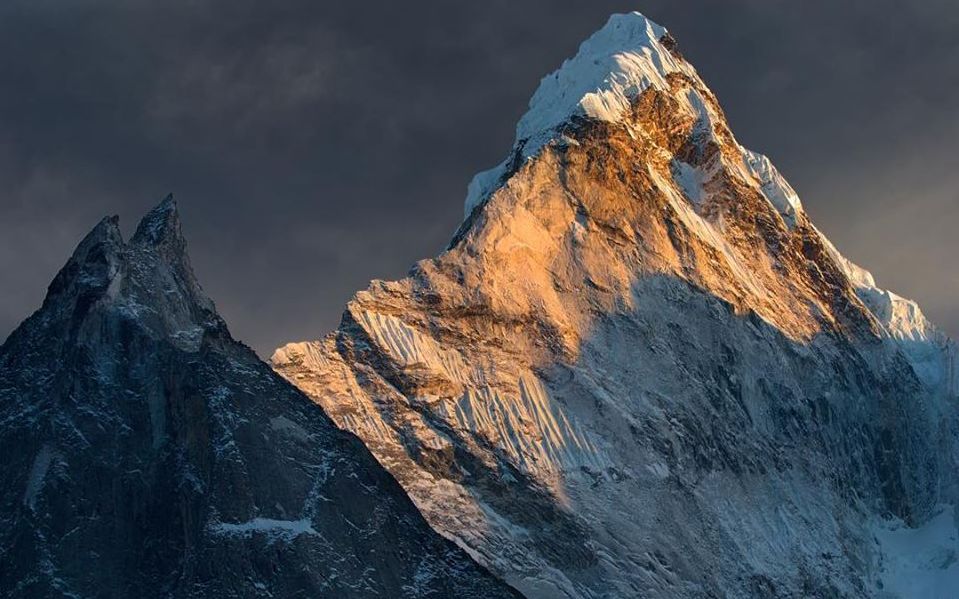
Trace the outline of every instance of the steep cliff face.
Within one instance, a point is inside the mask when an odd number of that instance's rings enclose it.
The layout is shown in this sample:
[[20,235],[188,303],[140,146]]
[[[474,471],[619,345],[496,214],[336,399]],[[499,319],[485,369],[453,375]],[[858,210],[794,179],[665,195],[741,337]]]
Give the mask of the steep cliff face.
[[[843,258],[809,221],[796,194],[767,158],[739,146],[715,98],[664,29],[635,13],[615,16],[535,92],[508,159],[470,184],[465,221],[442,256],[418,263],[404,281],[374,283],[349,302],[339,330],[321,340],[284,346],[272,358],[273,367],[325,408],[338,425],[357,434],[406,489],[432,525],[530,597],[847,597],[904,596],[902,580],[955,580],[956,424],[954,345],[928,323],[914,304],[877,288],[870,275]],[[913,560],[903,555],[904,535],[926,525],[944,534],[930,552],[944,559]]]
[[432,531],[396,483],[353,435],[340,431],[320,409],[232,338],[191,273],[174,203],[169,198],[146,217],[128,244],[121,238],[116,219],[105,219],[86,237],[51,286],[42,308],[17,329],[0,349],[0,519],[0,595],[7,597],[420,597],[432,594],[481,598],[517,596],[455,546]]

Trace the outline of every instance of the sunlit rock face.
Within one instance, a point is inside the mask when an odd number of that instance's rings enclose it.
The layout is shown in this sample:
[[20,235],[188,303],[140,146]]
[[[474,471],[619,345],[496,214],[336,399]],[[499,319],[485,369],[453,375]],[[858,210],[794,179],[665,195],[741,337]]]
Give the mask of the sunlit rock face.
[[[467,201],[467,217],[445,254],[417,264],[403,281],[373,283],[349,302],[339,329],[322,340],[286,345],[271,358],[274,368],[323,406],[338,425],[357,434],[411,496],[432,525],[530,598],[677,597],[900,597],[904,580],[956,579],[953,517],[956,489],[954,346],[909,303],[878,289],[868,273],[845,260],[810,222],[797,195],[767,158],[739,146],[718,103],[664,29],[635,14],[616,16],[555,73],[545,77],[518,129],[516,145],[502,164],[473,180]],[[891,538],[910,527],[950,527],[939,560],[913,561]]]
[[473,597],[518,597],[453,544],[433,532],[397,484],[354,435],[339,430],[319,408],[233,338],[192,275],[172,198],[148,214],[129,243],[122,240],[116,219],[106,219],[91,232],[53,282],[42,308],[18,328],[0,350],[0,596],[7,598],[68,597]]

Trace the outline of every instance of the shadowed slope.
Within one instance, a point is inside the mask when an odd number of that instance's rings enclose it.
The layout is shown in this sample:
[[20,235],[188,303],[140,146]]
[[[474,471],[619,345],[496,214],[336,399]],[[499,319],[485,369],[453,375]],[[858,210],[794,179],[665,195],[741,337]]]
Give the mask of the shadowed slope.
[[172,197],[146,215],[129,244],[122,240],[115,217],[103,220],[84,240],[51,285],[43,307],[12,334],[0,351],[0,454],[4,455],[0,497],[0,592],[6,597],[283,597],[456,596],[482,598],[518,596],[431,530],[401,489],[354,436],[337,429],[322,411],[233,338],[192,275]]

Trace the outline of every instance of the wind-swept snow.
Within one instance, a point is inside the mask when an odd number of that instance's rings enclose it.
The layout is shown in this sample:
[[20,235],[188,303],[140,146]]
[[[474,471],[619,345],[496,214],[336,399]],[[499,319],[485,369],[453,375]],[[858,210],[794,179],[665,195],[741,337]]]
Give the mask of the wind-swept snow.
[[567,122],[572,116],[584,116],[594,119],[611,122],[618,121],[640,94],[651,86],[667,89],[666,76],[676,72],[692,72],[692,68],[685,62],[677,59],[665,46],[663,40],[668,31],[637,12],[611,16],[606,25],[583,43],[574,57],[564,62],[558,70],[544,77],[529,103],[529,109],[517,125],[517,141],[526,141],[523,150],[525,156],[532,156],[552,136],[552,129]]
[[[663,42],[668,30],[637,12],[613,15],[605,25],[582,44],[574,57],[565,61],[559,69],[541,80],[539,87],[531,98],[528,111],[518,122],[515,147],[524,160],[533,156],[558,133],[556,129],[577,116],[612,122],[618,121],[630,107],[633,100],[650,87],[668,88],[666,76],[678,72],[695,73],[690,65],[674,56]],[[466,216],[501,182],[507,166],[505,162],[477,175],[469,185],[465,209]]]
[[743,148],[744,164],[750,172],[758,181],[766,198],[770,201],[790,227],[795,225],[798,214],[802,212],[802,206],[798,195],[772,164],[768,157]]

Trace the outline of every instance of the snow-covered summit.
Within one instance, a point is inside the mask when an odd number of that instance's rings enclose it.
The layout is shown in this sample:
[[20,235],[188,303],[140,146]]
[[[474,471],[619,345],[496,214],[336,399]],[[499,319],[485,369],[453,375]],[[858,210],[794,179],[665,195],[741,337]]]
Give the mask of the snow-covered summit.
[[[613,15],[603,27],[582,43],[576,55],[565,61],[559,69],[543,78],[529,103],[529,110],[518,122],[515,146],[524,159],[533,156],[556,135],[557,129],[575,117],[584,117],[609,122],[617,122],[629,108],[633,100],[650,87],[667,88],[666,76],[680,72],[695,76],[695,69],[670,51],[667,30],[638,12]],[[506,168],[505,163],[478,174],[470,184],[465,209],[467,216],[497,185]]]
[[517,127],[517,141],[524,142],[524,154],[531,155],[548,140],[552,130],[575,116],[583,116],[612,123],[619,119],[630,106],[631,101],[650,86],[665,88],[667,75],[676,72],[692,72],[692,68],[669,51],[664,40],[667,30],[637,12],[612,16],[606,25],[581,44],[577,54],[564,62],[560,68],[543,79],[530,101],[528,111],[521,119]]

